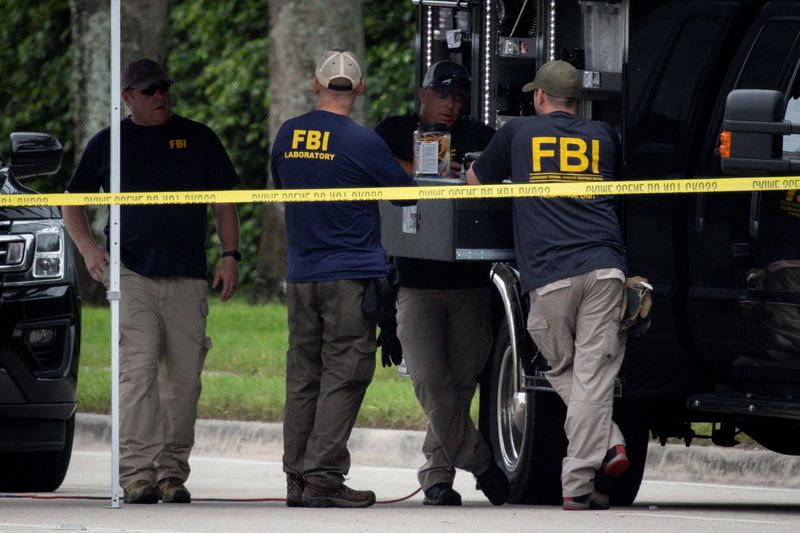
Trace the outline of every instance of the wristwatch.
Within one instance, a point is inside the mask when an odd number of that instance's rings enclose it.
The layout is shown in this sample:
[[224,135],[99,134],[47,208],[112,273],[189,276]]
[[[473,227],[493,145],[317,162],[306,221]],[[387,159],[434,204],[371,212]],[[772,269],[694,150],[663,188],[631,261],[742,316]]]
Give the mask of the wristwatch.
[[222,257],[233,257],[239,263],[242,259],[242,254],[237,250],[231,250],[229,251],[225,251],[222,253]]

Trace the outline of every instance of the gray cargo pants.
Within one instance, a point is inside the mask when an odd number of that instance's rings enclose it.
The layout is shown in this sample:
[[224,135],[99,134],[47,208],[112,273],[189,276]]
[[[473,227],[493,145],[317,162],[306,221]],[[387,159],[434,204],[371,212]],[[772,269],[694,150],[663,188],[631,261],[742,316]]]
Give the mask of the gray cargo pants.
[[528,321],[528,331],[551,367],[546,376],[567,407],[565,430],[569,442],[566,456],[562,465],[562,489],[564,497],[581,496],[592,491],[595,472],[601,465],[607,451],[611,446],[625,443],[622,433],[612,419],[614,382],[623,361],[626,336],[620,332],[619,316],[625,276],[620,270],[612,268],[597,270],[553,282],[530,292],[531,306]]
[[423,452],[427,460],[418,470],[418,479],[424,490],[438,483],[453,483],[456,467],[479,475],[487,469],[492,458],[490,450],[470,417],[470,405],[476,389],[476,378],[486,362],[491,342],[490,292],[488,288],[438,290],[401,288],[398,297],[398,335],[417,397],[426,415],[428,423]]
[[339,280],[331,281],[287,284],[287,297],[289,336],[286,376],[286,399],[284,419],[284,472],[303,477],[314,485],[334,489],[340,487],[351,465],[347,443],[368,385],[373,377],[376,351],[375,323],[366,318],[360,309],[366,280]]

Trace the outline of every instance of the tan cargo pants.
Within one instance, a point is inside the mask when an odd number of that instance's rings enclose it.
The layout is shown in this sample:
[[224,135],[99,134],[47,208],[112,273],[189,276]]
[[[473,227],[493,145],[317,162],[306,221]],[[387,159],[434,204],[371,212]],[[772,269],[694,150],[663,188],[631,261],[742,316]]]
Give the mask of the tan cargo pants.
[[601,465],[607,451],[611,446],[625,443],[622,433],[612,419],[614,382],[623,361],[626,336],[620,333],[619,315],[625,276],[619,269],[597,270],[551,283],[530,292],[531,308],[528,320],[528,331],[551,367],[546,376],[567,407],[565,430],[569,442],[566,456],[562,465],[562,489],[564,497],[581,496],[592,491],[595,472]]
[[347,444],[364,396],[375,370],[376,326],[360,309],[366,280],[340,280],[308,283],[287,283],[287,297],[289,336],[286,376],[286,399],[284,419],[284,472],[300,476],[317,486],[333,489],[340,487],[350,467],[350,456]]
[[438,483],[453,483],[456,467],[479,475],[487,469],[492,458],[490,449],[470,418],[470,405],[476,390],[476,379],[486,362],[491,343],[490,293],[488,288],[442,290],[401,288],[398,297],[398,336],[417,397],[427,417],[427,431],[423,446],[423,452],[427,460],[418,470],[418,479],[424,490]]
[[120,482],[124,488],[134,481],[147,480],[153,483],[170,476],[186,481],[190,472],[188,459],[194,443],[194,430],[201,387],[200,375],[211,341],[206,335],[208,285],[206,280],[181,277],[146,278],[122,266],[120,276],[121,297],[120,304]]

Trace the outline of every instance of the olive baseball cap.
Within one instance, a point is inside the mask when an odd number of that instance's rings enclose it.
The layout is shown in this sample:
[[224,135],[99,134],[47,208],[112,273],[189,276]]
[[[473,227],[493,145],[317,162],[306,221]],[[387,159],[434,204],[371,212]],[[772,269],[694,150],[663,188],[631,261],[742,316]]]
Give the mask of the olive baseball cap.
[[[315,75],[317,80],[322,87],[333,90],[338,90],[343,91],[355,89],[361,81],[362,77],[362,72],[356,55],[352,52],[341,50],[331,50],[325,52],[318,62]],[[346,84],[349,80],[349,86]]]
[[581,94],[582,82],[580,73],[574,66],[564,61],[556,60],[545,63],[537,72],[534,81],[530,82],[523,86],[522,92],[531,92],[538,89],[552,96],[563,98],[578,98]]
[[144,89],[160,81],[169,80],[167,75],[156,61],[147,58],[143,58],[134,61],[127,65],[124,70],[121,81],[121,88],[126,89],[131,88],[139,90]]

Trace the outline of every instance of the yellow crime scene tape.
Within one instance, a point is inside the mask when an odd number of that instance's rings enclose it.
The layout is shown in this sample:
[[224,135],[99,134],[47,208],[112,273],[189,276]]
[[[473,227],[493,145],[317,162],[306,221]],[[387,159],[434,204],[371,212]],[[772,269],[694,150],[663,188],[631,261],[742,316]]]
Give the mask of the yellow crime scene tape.
[[0,195],[0,207],[42,206],[131,205],[219,203],[264,203],[387,200],[471,199],[521,197],[558,197],[604,195],[638,195],[657,194],[737,192],[800,189],[800,176],[776,177],[738,177],[626,181],[600,181],[576,183],[559,183],[467,185],[406,187],[256,190],[154,192],[104,193],[17,194]]

